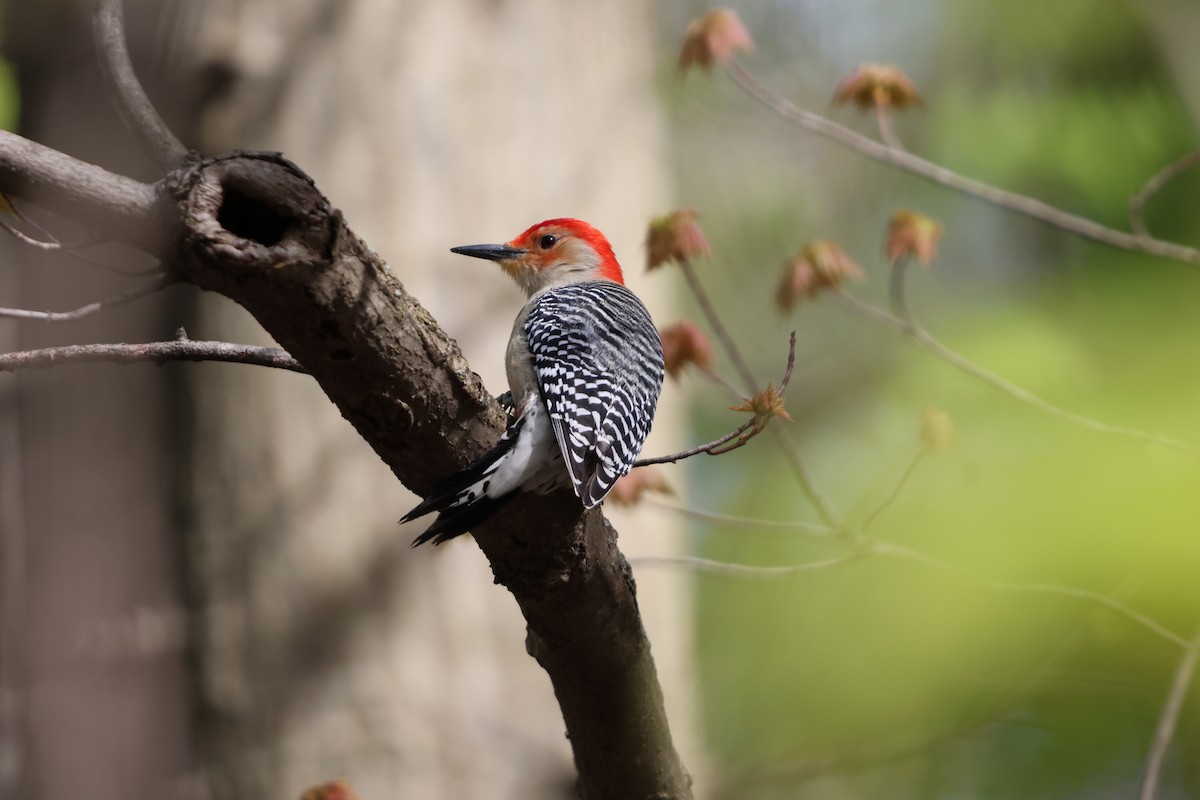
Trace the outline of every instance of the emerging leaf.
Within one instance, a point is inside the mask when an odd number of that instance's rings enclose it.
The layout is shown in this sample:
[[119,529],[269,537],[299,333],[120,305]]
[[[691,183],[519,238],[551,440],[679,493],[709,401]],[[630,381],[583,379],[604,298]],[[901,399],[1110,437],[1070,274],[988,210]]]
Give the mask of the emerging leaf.
[[896,66],[863,63],[841,81],[835,91],[832,103],[836,105],[852,103],[861,109],[878,108],[891,108],[902,109],[911,106],[922,106],[923,102],[916,85],[908,75]]
[[320,785],[314,786],[305,791],[300,800],[357,800],[357,796],[345,779],[340,778]]
[[683,73],[693,66],[707,71],[713,62],[727,64],[736,52],[745,52],[753,49],[752,38],[737,14],[730,9],[716,9],[691,23],[688,27],[678,61],[678,69]]
[[791,310],[801,299],[810,299],[826,289],[839,287],[847,279],[861,281],[864,277],[863,271],[845,252],[839,244],[831,240],[812,241],[798,253],[784,262],[782,276],[776,291],[776,302],[783,311]]
[[652,466],[644,466],[635,469],[620,478],[613,487],[606,499],[618,505],[627,506],[636,505],[645,493],[650,492],[668,495],[675,495],[674,490],[664,478],[659,470]]
[[920,436],[921,445],[931,454],[940,454],[951,450],[956,444],[956,429],[952,420],[948,413],[941,409],[928,405],[924,410],[921,417]]
[[693,323],[687,320],[683,320],[660,330],[660,337],[663,349],[666,372],[673,378],[677,379],[686,366],[694,364],[704,370],[711,370],[713,359],[712,345],[706,335]]
[[731,407],[731,410],[751,413],[755,415],[755,430],[761,430],[774,416],[790,421],[792,419],[786,410],[783,397],[777,388],[769,383],[766,388],[738,406]]
[[652,219],[648,229],[645,246],[647,251],[647,269],[651,270],[667,262],[687,260],[696,257],[710,255],[711,248],[696,220],[698,215],[694,209],[680,209],[666,215]]
[[939,244],[944,232],[943,226],[931,217],[906,209],[900,209],[893,214],[890,221],[885,249],[887,258],[894,263],[902,258],[911,257],[924,266],[929,266],[936,258]]

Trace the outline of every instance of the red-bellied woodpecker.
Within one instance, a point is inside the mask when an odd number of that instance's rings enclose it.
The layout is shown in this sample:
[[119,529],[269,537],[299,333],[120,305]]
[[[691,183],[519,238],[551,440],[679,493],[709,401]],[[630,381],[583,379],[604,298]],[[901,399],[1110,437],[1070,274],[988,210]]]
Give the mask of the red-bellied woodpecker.
[[495,261],[528,293],[529,300],[517,316],[507,348],[506,368],[515,418],[496,447],[469,467],[444,481],[427,499],[403,517],[403,523],[437,510],[438,518],[414,543],[441,542],[471,530],[519,491],[545,492],[568,482],[586,509],[599,505],[619,478],[630,470],[649,433],[664,374],[662,350],[658,333],[643,303],[624,286],[622,272],[609,243],[601,233],[583,221],[565,218],[539,222],[508,243],[457,247],[452,252]]

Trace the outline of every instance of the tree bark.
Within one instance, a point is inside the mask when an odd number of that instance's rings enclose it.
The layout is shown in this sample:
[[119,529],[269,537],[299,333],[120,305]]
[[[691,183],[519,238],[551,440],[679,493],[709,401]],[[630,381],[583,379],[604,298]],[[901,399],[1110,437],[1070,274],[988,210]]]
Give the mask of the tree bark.
[[[404,484],[424,495],[439,477],[465,466],[488,450],[503,430],[504,417],[458,349],[296,167],[274,155],[244,154],[210,161],[185,175],[174,189],[185,233],[173,260],[185,280],[234,299],[309,370],[331,400]],[[499,582],[514,594],[529,626],[528,650],[549,673],[564,715],[585,797],[688,797],[688,781],[672,745],[653,662],[637,608],[633,579],[615,543],[615,533],[598,512],[581,513],[576,499],[565,490],[546,498],[519,498],[474,532]]]

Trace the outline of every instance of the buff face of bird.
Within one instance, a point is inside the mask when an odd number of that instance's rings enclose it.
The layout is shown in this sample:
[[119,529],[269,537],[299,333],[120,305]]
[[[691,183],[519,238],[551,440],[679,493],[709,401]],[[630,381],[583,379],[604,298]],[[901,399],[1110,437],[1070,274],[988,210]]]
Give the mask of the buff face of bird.
[[603,234],[587,223],[575,219],[561,218],[538,223],[507,243],[472,245],[452,248],[452,252],[498,262],[503,271],[515,280],[529,297],[554,287],[589,280],[607,280],[624,285],[623,276],[611,246]]

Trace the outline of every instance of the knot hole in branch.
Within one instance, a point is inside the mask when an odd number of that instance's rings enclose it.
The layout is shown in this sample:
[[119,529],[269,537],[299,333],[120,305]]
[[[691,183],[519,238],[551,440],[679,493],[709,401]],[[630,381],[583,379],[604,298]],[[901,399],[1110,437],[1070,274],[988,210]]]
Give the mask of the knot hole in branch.
[[226,180],[222,186],[222,199],[217,212],[217,220],[224,229],[241,238],[250,240],[271,248],[282,241],[292,224],[292,218],[271,205],[244,191],[235,180]]

